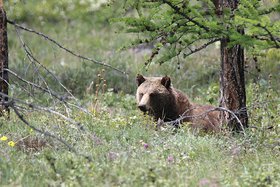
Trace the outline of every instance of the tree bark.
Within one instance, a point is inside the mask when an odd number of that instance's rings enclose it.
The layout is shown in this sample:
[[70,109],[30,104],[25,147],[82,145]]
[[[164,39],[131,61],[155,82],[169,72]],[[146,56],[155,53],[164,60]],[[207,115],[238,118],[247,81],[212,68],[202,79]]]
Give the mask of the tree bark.
[[228,49],[228,45],[229,39],[221,39],[221,61],[220,84],[220,106],[233,111],[240,120],[242,125],[238,123],[237,119],[233,118],[230,114],[225,114],[225,120],[230,128],[236,131],[240,131],[244,128],[248,127],[248,119],[246,107],[246,92],[245,88],[244,65],[244,49],[240,45],[236,45]]
[[[248,127],[248,118],[246,106],[246,92],[245,87],[244,64],[244,48],[240,45],[235,45],[231,47],[228,45],[230,41],[229,37],[221,38],[221,60],[220,83],[220,106],[232,111],[233,111],[240,120],[242,124],[238,123],[237,119],[228,113],[224,113],[223,117],[229,128],[233,129],[235,131],[239,131],[244,130],[244,128]],[[233,12],[238,6],[238,0],[215,0],[214,3],[216,7],[216,12],[218,16],[223,17],[223,12],[224,8],[229,8],[232,13],[232,18],[234,18]],[[244,34],[244,29],[240,29],[236,28],[239,33]]]
[[[8,95],[8,73],[5,69],[9,68],[8,67],[8,46],[7,27],[7,22],[6,13],[3,7],[3,2],[4,1],[0,0],[0,93],[2,93]],[[6,97],[2,95],[0,95],[0,115],[1,117],[4,113],[4,111],[10,112],[9,111],[8,106],[4,105],[3,103],[7,101],[8,101],[8,97]]]

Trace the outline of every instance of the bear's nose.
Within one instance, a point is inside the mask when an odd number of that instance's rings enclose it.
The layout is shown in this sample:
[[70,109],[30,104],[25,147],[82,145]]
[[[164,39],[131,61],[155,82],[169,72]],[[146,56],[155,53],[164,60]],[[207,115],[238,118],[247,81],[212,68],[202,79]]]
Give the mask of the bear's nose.
[[144,105],[139,105],[138,107],[142,112],[146,112],[147,110],[146,106]]

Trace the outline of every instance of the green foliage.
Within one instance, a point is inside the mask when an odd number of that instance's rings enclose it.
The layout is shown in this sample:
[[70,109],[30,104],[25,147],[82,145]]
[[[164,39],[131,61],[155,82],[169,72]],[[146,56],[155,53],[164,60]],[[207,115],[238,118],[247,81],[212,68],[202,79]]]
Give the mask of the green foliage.
[[[228,8],[224,8],[222,15],[217,15],[215,6],[210,0],[196,1],[183,1],[171,0],[167,1],[163,0],[153,1],[140,0],[133,3],[135,1],[127,1],[126,6],[136,11],[118,20],[125,23],[125,30],[128,32],[139,33],[142,39],[137,39],[138,43],[161,43],[161,45],[154,50],[147,62],[149,64],[153,60],[160,64],[174,58],[182,58],[193,53],[193,49],[210,40],[225,38],[229,38],[229,46],[240,44],[251,52],[251,50],[260,52],[262,50],[268,49],[272,47],[279,48],[279,19],[274,19],[272,14],[279,12],[280,5],[278,1],[271,2],[268,4],[263,4],[263,2],[258,0],[251,1],[245,0],[239,1],[238,8],[233,12]],[[241,29],[245,29],[245,34],[240,34]],[[166,49],[171,53],[166,53]]]

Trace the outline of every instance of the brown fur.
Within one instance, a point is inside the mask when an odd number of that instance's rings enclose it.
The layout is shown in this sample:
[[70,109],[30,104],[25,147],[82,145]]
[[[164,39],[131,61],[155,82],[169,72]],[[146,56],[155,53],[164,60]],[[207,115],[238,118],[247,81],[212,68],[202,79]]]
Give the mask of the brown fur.
[[190,102],[187,96],[180,91],[172,87],[170,78],[166,76],[164,77],[143,77],[142,75],[138,75],[136,79],[138,86],[136,96],[138,106],[141,111],[146,112],[150,115],[154,116],[155,120],[162,119],[165,121],[171,121],[177,119],[182,116],[184,117],[184,122],[190,122],[192,126],[196,128],[200,128],[206,130],[218,131],[220,123],[219,120],[219,111],[214,111],[208,112],[215,108],[213,106],[205,105],[201,105],[195,104]]

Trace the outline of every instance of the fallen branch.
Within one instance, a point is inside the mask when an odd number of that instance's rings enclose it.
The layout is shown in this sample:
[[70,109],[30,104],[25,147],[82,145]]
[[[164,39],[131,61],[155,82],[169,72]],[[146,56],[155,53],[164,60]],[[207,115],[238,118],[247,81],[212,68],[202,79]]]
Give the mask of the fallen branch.
[[[28,122],[19,111],[15,103],[16,101],[16,99],[18,103],[20,100],[10,97],[9,99],[11,99],[8,101],[3,103],[4,105],[13,109],[15,113],[22,122],[30,128],[35,131],[45,136],[55,139],[67,147],[70,152],[72,152],[77,155],[81,156],[85,158],[89,161],[93,161],[94,160],[90,157],[81,153],[80,153],[72,146],[63,139],[47,131],[45,131],[35,127]],[[73,122],[73,120],[68,120],[70,119],[57,112],[51,110],[47,110],[50,112],[64,118],[65,120]],[[23,102],[22,103],[26,104],[30,108],[39,107]],[[0,92],[0,95],[8,97],[7,96],[7,95]]]
[[68,117],[50,108],[39,106],[32,103],[29,103],[16,98],[14,98],[5,94],[1,92],[0,91],[0,96],[8,97],[9,99],[13,101],[13,105],[16,106],[15,102],[20,103],[34,110],[40,111],[44,111],[49,113],[54,114],[71,123],[72,124],[76,125],[80,130],[84,130],[84,127],[78,122],[77,122],[71,118]]
[[30,128],[35,131],[41,133],[41,134],[55,139],[63,144],[67,147],[69,151],[74,153],[74,154],[82,156],[88,160],[89,161],[93,161],[91,157],[88,156],[81,153],[77,152],[78,151],[64,140],[63,139],[52,134],[46,131],[41,130],[35,127],[30,124],[29,123],[19,112],[12,101],[9,102],[5,103],[7,106],[13,109],[15,113],[21,121],[25,124]]

